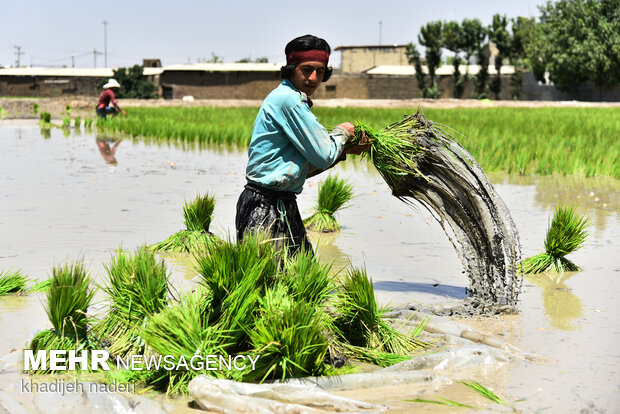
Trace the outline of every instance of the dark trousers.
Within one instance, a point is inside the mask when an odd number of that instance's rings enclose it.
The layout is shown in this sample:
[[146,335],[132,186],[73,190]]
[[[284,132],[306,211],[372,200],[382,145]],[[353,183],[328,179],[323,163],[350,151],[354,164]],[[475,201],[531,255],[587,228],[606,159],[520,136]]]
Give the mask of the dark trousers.
[[248,182],[238,200],[235,223],[237,232],[237,240],[241,241],[246,233],[262,231],[270,235],[279,248],[288,247],[291,252],[296,252],[301,248],[313,249],[307,235],[306,230],[300,215],[296,201],[295,193],[269,190]]

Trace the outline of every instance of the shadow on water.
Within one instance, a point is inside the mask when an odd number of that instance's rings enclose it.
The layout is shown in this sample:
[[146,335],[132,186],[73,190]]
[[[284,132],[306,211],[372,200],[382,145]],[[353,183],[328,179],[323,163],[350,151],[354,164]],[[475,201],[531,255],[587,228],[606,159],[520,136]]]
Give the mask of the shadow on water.
[[375,290],[379,290],[405,292],[413,292],[430,294],[457,299],[463,299],[467,297],[466,288],[462,286],[444,285],[437,283],[419,283],[395,281],[381,281],[373,283]]

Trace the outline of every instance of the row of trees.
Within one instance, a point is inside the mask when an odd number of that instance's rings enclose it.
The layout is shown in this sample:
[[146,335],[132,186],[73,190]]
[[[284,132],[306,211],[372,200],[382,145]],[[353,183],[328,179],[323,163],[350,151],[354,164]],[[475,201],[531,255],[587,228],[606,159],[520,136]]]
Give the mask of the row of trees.
[[[465,19],[461,22],[453,21],[432,21],[422,27],[418,36],[418,43],[425,48],[425,56],[429,80],[422,72],[421,55],[413,43],[407,45],[407,57],[416,70],[416,77],[423,97],[438,98],[441,94],[436,75],[436,71],[442,60],[442,48],[454,54],[450,58],[454,67],[454,97],[461,98],[470,76],[467,71],[463,77],[459,69],[461,64],[477,63],[481,67],[474,79],[474,96],[479,99],[492,96],[499,100],[502,86],[500,72],[502,64],[509,63],[516,68],[510,79],[510,94],[517,100],[520,96],[523,72],[530,69],[537,79],[544,82],[545,72],[549,73],[550,80],[560,89],[569,90],[584,82],[591,81],[601,87],[620,83],[620,0],[560,0],[556,2],[549,1],[540,8],[540,19],[520,17],[511,19],[496,13],[490,25],[485,27],[478,19]],[[489,61],[489,40],[494,43],[498,52],[493,62]],[[488,68],[490,63],[494,64],[498,75],[490,79]]]

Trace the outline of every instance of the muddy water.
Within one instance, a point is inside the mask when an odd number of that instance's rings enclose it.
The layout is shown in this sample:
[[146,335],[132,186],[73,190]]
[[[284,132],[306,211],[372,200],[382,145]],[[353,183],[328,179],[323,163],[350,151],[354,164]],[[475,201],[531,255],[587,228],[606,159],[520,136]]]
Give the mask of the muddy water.
[[[114,248],[133,249],[141,244],[159,242],[182,227],[181,205],[198,192],[213,192],[218,200],[211,230],[221,236],[234,235],[235,202],[242,187],[246,156],[243,151],[207,150],[182,150],[174,147],[122,141],[111,158],[114,142],[100,148],[94,133],[72,131],[67,138],[56,128],[44,139],[35,123],[4,121],[0,124],[0,269],[17,268],[34,279],[46,278],[54,264],[83,258],[95,280],[103,280],[104,266]],[[557,202],[570,203],[592,219],[591,233],[584,248],[570,256],[584,271],[525,279],[517,315],[465,322],[501,336],[522,349],[553,358],[553,363],[539,365],[523,362],[469,372],[453,373],[457,379],[473,378],[512,400],[523,399],[516,406],[526,412],[620,411],[620,353],[620,334],[616,317],[620,309],[618,277],[620,183],[616,180],[561,177],[539,178],[493,175],[489,177],[509,209],[521,236],[524,257],[542,251],[546,228]],[[365,265],[383,304],[436,303],[463,298],[468,282],[455,252],[440,227],[424,208],[413,210],[391,196],[380,176],[364,163],[347,161],[335,168],[354,183],[357,198],[337,216],[344,229],[337,235],[311,235],[319,255],[337,268]],[[21,346],[38,330],[48,326],[41,295],[0,297],[0,357]],[[348,393],[360,398],[386,403],[405,412],[435,408],[409,405],[401,399],[437,395],[467,403],[485,404],[457,385],[444,388],[402,388]],[[183,289],[191,285],[194,274],[187,260],[166,256],[176,285]],[[298,201],[303,215],[309,215],[316,198],[317,184],[321,177],[310,179]],[[19,372],[12,370],[0,374],[0,387],[19,400]]]

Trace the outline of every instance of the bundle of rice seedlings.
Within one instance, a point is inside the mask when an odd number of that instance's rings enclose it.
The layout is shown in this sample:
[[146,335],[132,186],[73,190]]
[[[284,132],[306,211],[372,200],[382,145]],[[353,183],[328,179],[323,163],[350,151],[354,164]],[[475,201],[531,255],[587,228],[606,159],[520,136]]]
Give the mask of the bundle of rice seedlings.
[[[401,355],[406,355],[410,352],[427,348],[428,344],[411,336],[406,335],[396,330],[380,318],[387,311],[377,305],[371,280],[367,277],[365,269],[354,269],[349,271],[338,295],[338,301],[336,305],[336,316],[334,323],[336,333],[347,343],[356,347],[362,347],[389,353]],[[351,351],[356,348],[346,348]]]
[[101,338],[109,343],[109,352],[114,355],[124,355],[128,353],[138,353],[144,351],[145,347],[141,334],[141,330],[148,317],[161,311],[167,304],[168,283],[170,275],[163,260],[156,260],[155,253],[142,246],[132,255],[119,249],[111,259],[111,264],[103,264],[109,277],[108,284],[102,288],[109,296],[110,304],[106,315],[98,325],[94,328]]
[[[74,263],[53,268],[50,286],[46,294],[47,298],[47,305],[45,309],[53,329],[40,332],[31,340],[30,347],[35,353],[39,350],[72,350],[93,349],[97,346],[91,341],[88,335],[88,325],[87,310],[94,295],[94,291],[89,286],[90,279],[82,264]],[[40,369],[35,372],[42,373],[50,372],[49,365],[49,354],[47,354],[46,369]]]
[[330,275],[331,271],[331,264],[321,264],[315,255],[310,250],[302,250],[287,260],[285,263],[282,273],[281,281],[289,288],[289,292],[295,300],[320,305],[324,304],[332,295],[335,289],[333,277]]
[[[155,357],[172,355],[175,365],[184,359],[189,365],[195,355],[201,356],[200,363],[204,363],[207,355],[227,356],[225,349],[227,345],[226,338],[217,328],[207,326],[205,314],[209,311],[209,305],[206,294],[202,288],[196,291],[182,295],[178,302],[149,317],[142,332],[143,337],[151,350],[155,352]],[[186,394],[189,381],[198,375],[203,374],[219,377],[224,377],[226,373],[202,369],[193,370],[190,364],[190,369],[162,369],[151,371],[144,371],[141,379],[147,384],[166,390],[166,394],[170,395],[179,393]],[[197,368],[207,368],[200,366],[197,362],[193,365]]]
[[380,131],[373,130],[361,122],[355,122],[356,138],[354,144],[365,136],[371,139],[370,150],[362,155],[369,157],[396,197],[402,201],[413,206],[419,202],[436,217],[458,253],[470,282],[472,311],[482,312],[514,307],[523,280],[515,275],[520,254],[518,233],[508,210],[473,157],[442,127],[429,120],[419,111]]
[[308,229],[320,232],[329,232],[338,231],[340,227],[334,216],[335,212],[343,207],[342,206],[353,198],[353,186],[345,180],[339,179],[337,174],[333,176],[329,176],[323,181],[319,182],[318,193],[318,202],[315,208],[316,212],[312,215],[304,220],[304,224]]
[[240,243],[227,242],[209,244],[205,250],[195,256],[196,264],[195,266],[203,286],[207,289],[213,310],[210,317],[214,321],[219,319],[225,310],[224,302],[248,276],[252,275],[251,282],[255,284],[249,287],[259,292],[266,286],[273,284],[272,280],[278,269],[278,253],[266,234],[257,233],[246,235]]
[[215,198],[207,193],[203,195],[198,194],[192,202],[185,202],[183,206],[184,223],[187,228],[172,235],[165,240],[151,246],[152,249],[159,251],[182,252],[194,252],[204,250],[209,243],[215,240],[215,237],[209,230],[212,219],[215,206]]
[[578,218],[573,207],[565,206],[558,206],[555,212],[550,226],[547,231],[546,238],[544,244],[545,248],[545,252],[539,254],[526,259],[521,263],[520,272],[527,274],[540,273],[548,270],[552,268],[557,272],[570,271],[576,271],[581,269],[564,256],[581,248],[587,236],[586,229],[588,225],[588,219],[584,216]]
[[267,290],[259,300],[260,309],[258,318],[249,334],[254,353],[261,356],[257,361],[255,371],[250,371],[244,376],[245,380],[262,382],[267,379],[279,379],[283,380],[287,378],[312,375],[320,375],[325,372],[327,366],[324,362],[329,346],[324,334],[326,327],[324,316],[317,305],[304,302],[297,302],[290,296],[286,287],[282,285],[277,285]]
[[26,286],[27,281],[27,277],[20,272],[22,271],[9,269],[0,271],[0,295],[5,295],[11,293],[15,293],[24,291]]

